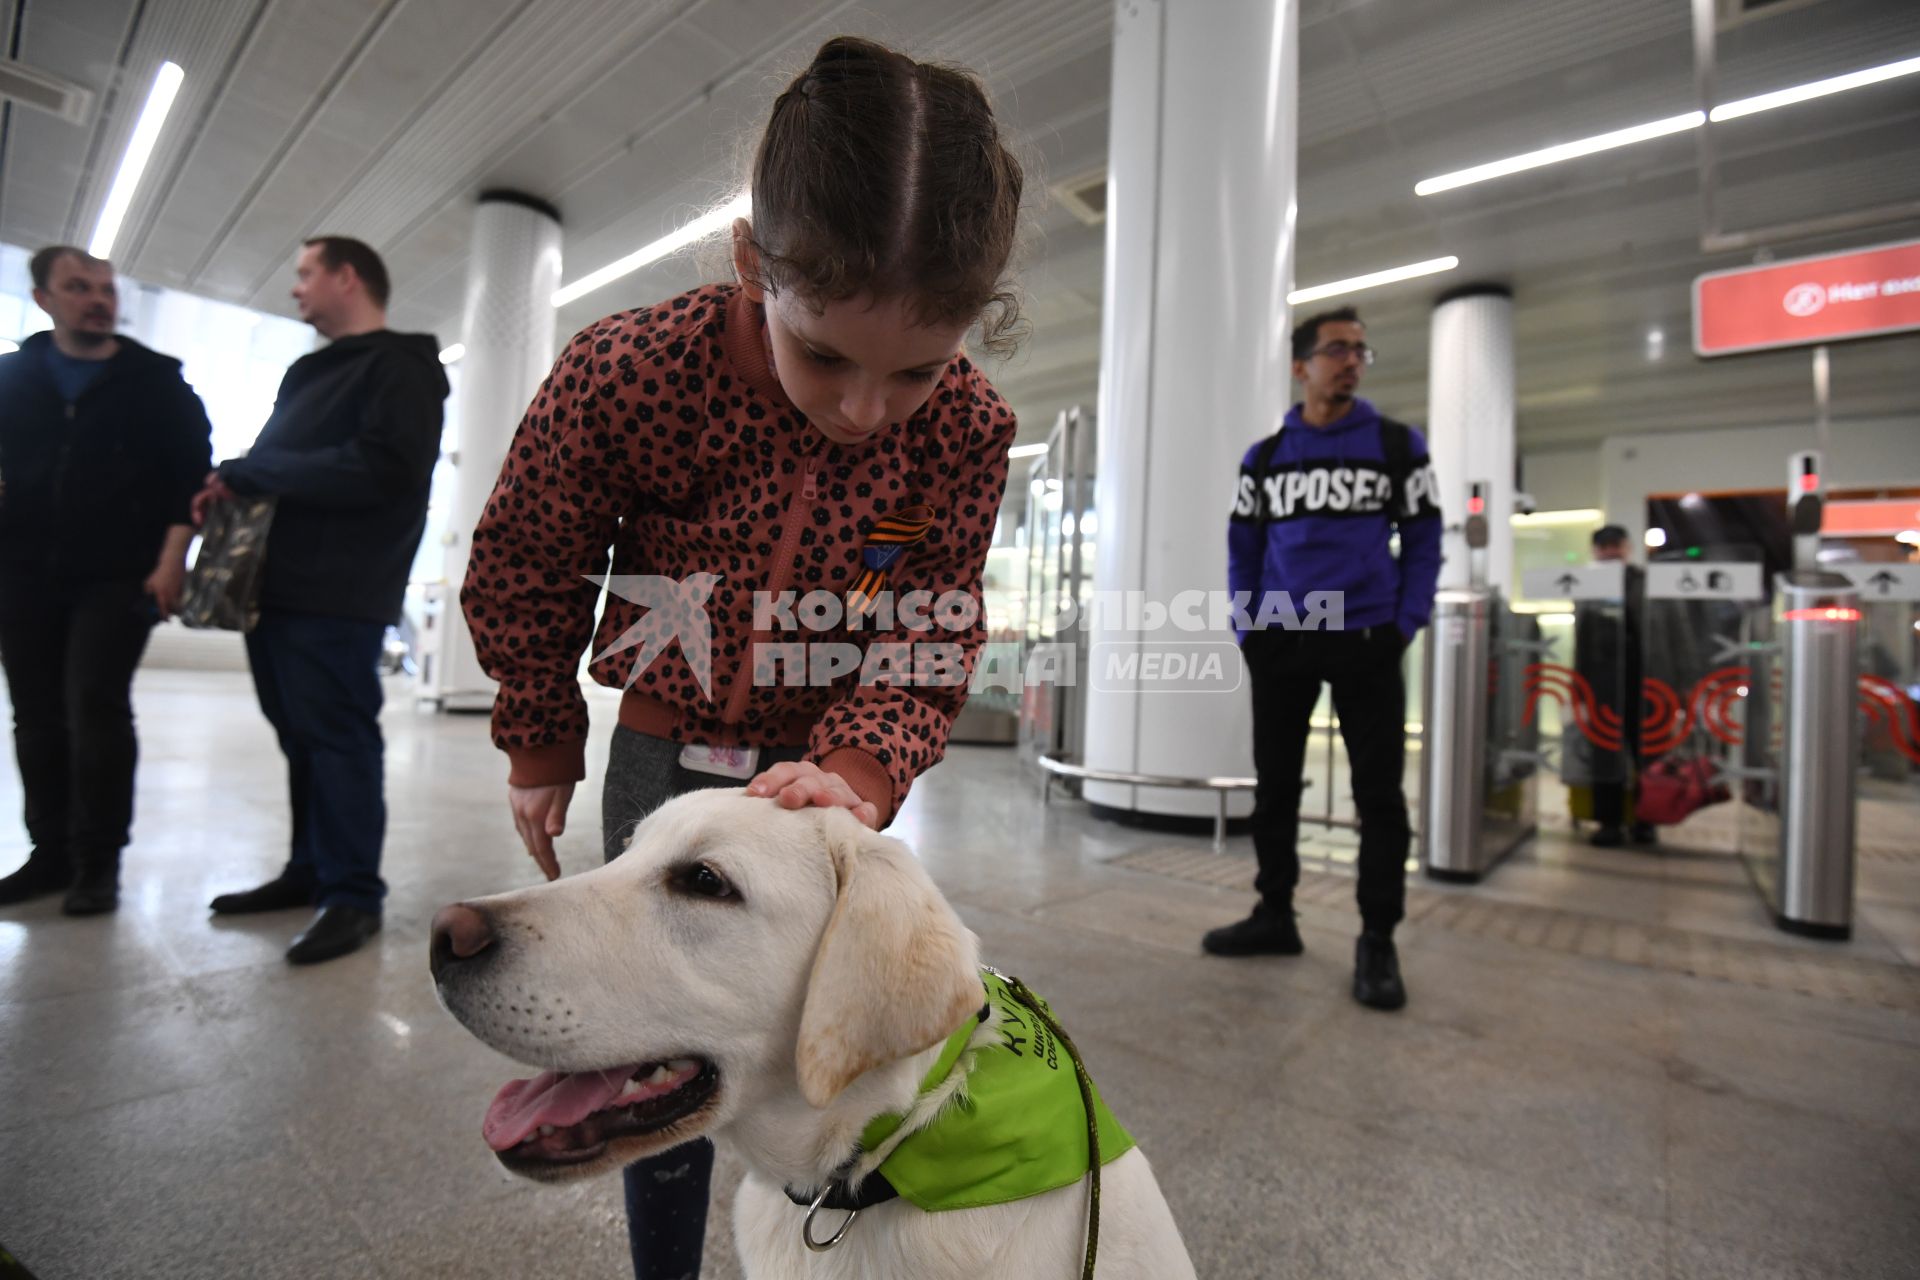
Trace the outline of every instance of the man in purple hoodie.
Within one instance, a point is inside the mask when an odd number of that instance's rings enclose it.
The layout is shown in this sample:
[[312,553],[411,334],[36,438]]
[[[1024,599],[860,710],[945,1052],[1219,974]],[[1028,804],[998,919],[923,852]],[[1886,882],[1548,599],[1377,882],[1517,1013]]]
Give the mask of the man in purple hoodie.
[[[1402,916],[1410,832],[1403,788],[1405,691],[1401,659],[1411,638],[1430,618],[1441,557],[1441,522],[1426,442],[1419,431],[1383,416],[1355,392],[1374,354],[1356,311],[1346,307],[1309,317],[1292,331],[1293,374],[1304,390],[1277,434],[1255,444],[1245,455],[1229,531],[1229,590],[1249,595],[1248,617],[1260,618],[1262,599],[1280,591],[1297,603],[1309,592],[1340,593],[1343,627],[1313,631],[1255,627],[1241,637],[1252,692],[1257,790],[1252,821],[1260,898],[1248,919],[1208,932],[1202,946],[1215,955],[1298,954],[1303,950],[1291,901],[1299,875],[1297,825],[1309,722],[1323,683],[1328,684],[1347,748],[1361,831],[1357,895],[1363,930],[1357,945],[1353,996],[1365,1006],[1392,1011],[1407,1001],[1391,933]],[[1397,527],[1401,544],[1396,558],[1389,543]]]

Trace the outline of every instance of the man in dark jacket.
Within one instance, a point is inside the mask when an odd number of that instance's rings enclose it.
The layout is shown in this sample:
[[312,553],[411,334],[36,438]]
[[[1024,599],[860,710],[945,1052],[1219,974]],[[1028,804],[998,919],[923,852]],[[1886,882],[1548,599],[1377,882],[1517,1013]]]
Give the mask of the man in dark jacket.
[[181,363],[117,334],[117,296],[112,264],[66,245],[36,252],[31,262],[34,301],[53,318],[53,330],[33,335],[0,361],[0,647],[14,708],[16,748],[33,851],[26,864],[0,881],[0,905],[66,889],[63,910],[70,915],[100,914],[116,909],[122,851],[130,836],[137,746],[131,699],[132,678],[154,622],[174,612],[184,583],[190,501],[210,459],[210,427],[202,403],[181,375]]
[[386,627],[398,619],[411,564],[422,534],[448,388],[434,337],[386,330],[387,274],[378,254],[360,241],[328,236],[306,242],[293,294],[302,314],[331,344],[296,361],[283,380],[273,412],[248,455],[222,463],[195,501],[196,518],[215,500],[268,496],[277,500],[261,577],[259,623],[246,638],[257,694],[289,763],[292,834],[290,858],[280,874],[260,887],[214,898],[213,911],[234,914],[317,906],[319,911],[286,952],[293,963],[320,962],[355,950],[379,929],[385,886],[378,871],[384,834],[383,742],[377,720],[383,696],[376,667]]
[[[1299,874],[1297,831],[1304,757],[1312,712],[1326,683],[1346,742],[1360,832],[1357,895],[1363,930],[1357,943],[1353,996],[1369,1008],[1399,1009],[1407,999],[1391,934],[1402,915],[1410,836],[1404,791],[1404,649],[1431,615],[1441,556],[1441,523],[1426,442],[1417,430],[1384,417],[1355,392],[1373,355],[1357,312],[1344,308],[1307,318],[1292,333],[1293,373],[1304,391],[1278,433],[1247,450],[1229,530],[1229,590],[1250,595],[1255,619],[1264,595],[1283,592],[1295,603],[1309,592],[1335,592],[1343,598],[1343,630],[1309,631],[1254,628],[1243,637],[1243,653],[1252,691],[1256,790],[1253,824],[1260,899],[1248,919],[1209,932],[1202,946],[1215,955],[1300,954],[1302,947],[1291,899]],[[1389,547],[1396,528],[1401,542],[1397,558]]]
[[[1645,583],[1640,569],[1628,562],[1628,534],[1622,526],[1606,525],[1591,535],[1592,558],[1595,563],[1623,562],[1625,594],[1619,605],[1583,602],[1576,604],[1574,655],[1576,671],[1586,679],[1598,703],[1621,717],[1622,749],[1610,752],[1586,743],[1586,755],[1591,761],[1591,789],[1593,816],[1598,827],[1589,840],[1595,847],[1610,848],[1623,846],[1629,833],[1623,830],[1629,786],[1637,773],[1642,707],[1638,696],[1642,683],[1640,628]],[[1651,824],[1637,820],[1629,825],[1634,843],[1655,843],[1658,834]]]

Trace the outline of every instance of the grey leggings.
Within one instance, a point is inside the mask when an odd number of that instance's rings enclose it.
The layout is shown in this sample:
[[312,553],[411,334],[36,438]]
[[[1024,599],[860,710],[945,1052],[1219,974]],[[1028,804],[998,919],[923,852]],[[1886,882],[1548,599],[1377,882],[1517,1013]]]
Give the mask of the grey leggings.
[[[712,1142],[702,1138],[630,1164],[624,1172],[629,1239],[635,1280],[696,1280],[700,1271],[713,1158]],[[683,745],[620,727],[615,729],[603,791],[603,850],[607,862],[620,855],[640,821],[669,799],[699,789],[745,786],[744,781],[688,770],[677,762]],[[803,748],[762,748],[758,767],[803,758]]]

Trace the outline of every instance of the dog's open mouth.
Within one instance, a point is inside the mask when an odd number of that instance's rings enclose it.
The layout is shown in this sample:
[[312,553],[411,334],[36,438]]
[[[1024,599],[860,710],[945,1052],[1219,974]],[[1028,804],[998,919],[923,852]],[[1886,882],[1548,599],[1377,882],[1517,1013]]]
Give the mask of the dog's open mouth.
[[545,1072],[531,1080],[516,1080],[503,1087],[487,1111],[482,1133],[489,1146],[508,1167],[551,1168],[592,1162],[604,1154],[611,1140],[653,1134],[694,1115],[710,1102],[718,1090],[719,1075],[712,1063],[692,1057],[596,1071],[567,1073]]

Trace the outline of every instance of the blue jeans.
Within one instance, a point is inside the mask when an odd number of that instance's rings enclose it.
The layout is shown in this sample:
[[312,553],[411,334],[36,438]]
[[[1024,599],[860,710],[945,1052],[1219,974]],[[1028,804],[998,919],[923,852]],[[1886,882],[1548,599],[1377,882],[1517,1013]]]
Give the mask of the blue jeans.
[[314,886],[319,906],[343,905],[378,914],[387,889],[379,871],[386,816],[383,791],[383,741],[377,719],[384,698],[376,667],[386,625],[376,622],[265,610],[245,641],[258,699],[288,761],[292,837],[285,877]]

